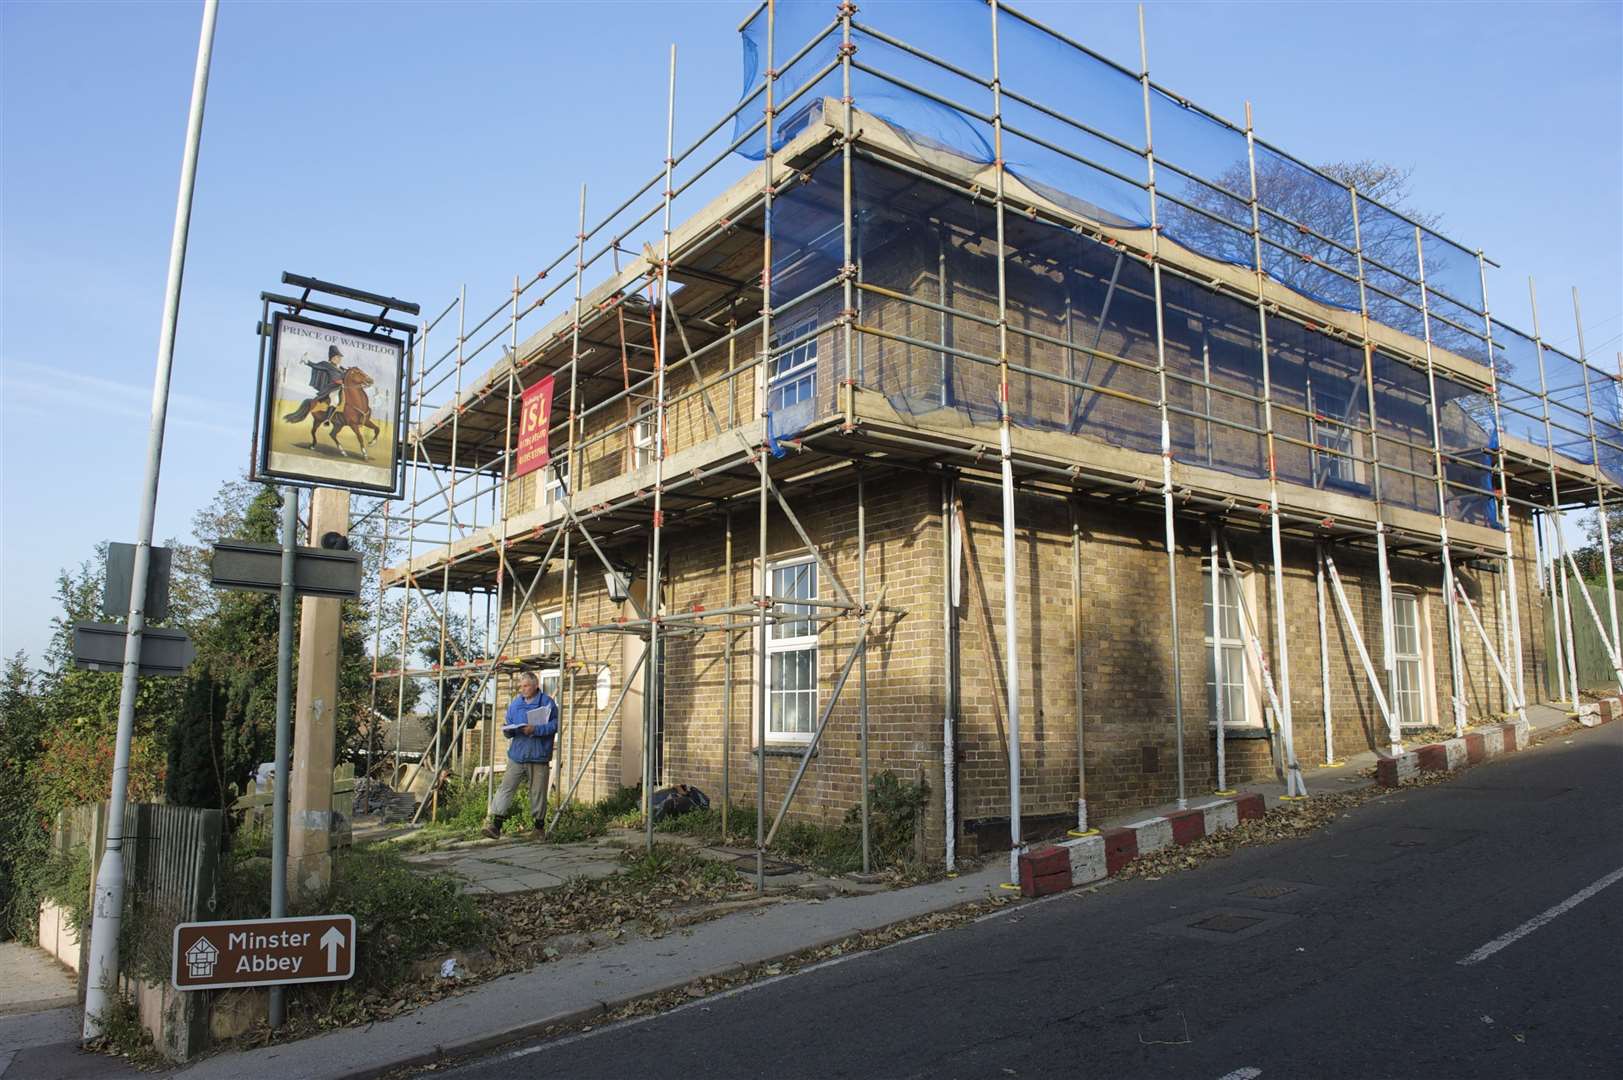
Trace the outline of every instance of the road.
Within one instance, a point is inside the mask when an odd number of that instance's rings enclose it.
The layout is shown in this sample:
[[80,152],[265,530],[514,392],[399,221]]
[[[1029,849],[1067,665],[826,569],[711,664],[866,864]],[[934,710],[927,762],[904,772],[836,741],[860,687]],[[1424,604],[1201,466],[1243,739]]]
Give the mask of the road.
[[977,923],[631,1022],[552,1042],[533,1042],[432,1075],[481,1080],[526,1076],[727,1078],[734,1077],[1135,1077],[1261,1080],[1292,1078],[1559,1078],[1623,1074],[1623,725],[1614,723],[1478,766],[1450,782],[1366,804],[1317,834],[1286,843],[1250,848],[1163,880],[1123,882],[1020,907]]

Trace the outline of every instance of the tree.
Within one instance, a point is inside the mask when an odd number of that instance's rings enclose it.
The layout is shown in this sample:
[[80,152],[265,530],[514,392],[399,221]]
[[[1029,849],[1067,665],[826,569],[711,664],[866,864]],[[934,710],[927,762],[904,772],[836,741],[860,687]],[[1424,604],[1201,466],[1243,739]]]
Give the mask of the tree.
[[185,698],[174,725],[169,734],[166,781],[166,795],[169,802],[178,805],[224,809],[227,803],[222,765],[220,718],[223,696],[207,665],[201,665],[188,679]]
[[[1583,527],[1588,542],[1583,546],[1571,549],[1570,553],[1585,580],[1598,584],[1605,584],[1605,565],[1601,543],[1600,528],[1601,516],[1598,510],[1585,517]],[[1607,508],[1606,519],[1612,553],[1612,568],[1614,576],[1623,577],[1623,507],[1614,505]]]
[[[1434,229],[1441,217],[1409,208],[1411,170],[1372,160],[1323,163],[1318,174],[1276,154],[1265,153],[1256,158],[1257,199],[1266,212],[1260,215],[1260,230],[1264,243],[1265,269],[1278,281],[1304,294],[1352,311],[1360,308],[1357,280],[1323,270],[1322,263],[1355,277],[1357,269],[1351,252],[1362,246],[1366,258],[1412,278],[1417,275],[1417,254],[1412,222]],[[1168,202],[1163,211],[1165,228],[1171,238],[1209,257],[1249,266],[1256,262],[1250,231],[1251,168],[1237,163],[1209,183],[1184,183],[1173,192],[1195,209]],[[1370,296],[1371,315],[1408,330],[1413,319],[1384,296]],[[1366,264],[1366,273],[1380,289],[1402,293],[1404,285]],[[1351,187],[1357,190],[1361,209],[1355,225]],[[1403,217],[1386,212],[1383,208],[1397,210]]]
[[34,777],[30,766],[40,755],[45,728],[45,716],[35,692],[34,678],[21,651],[7,662],[0,680],[0,771],[6,778],[0,785],[0,833],[7,838],[0,846],[0,940],[22,933],[26,937],[37,903],[31,885],[30,869],[44,860],[48,847],[48,834],[36,806]]

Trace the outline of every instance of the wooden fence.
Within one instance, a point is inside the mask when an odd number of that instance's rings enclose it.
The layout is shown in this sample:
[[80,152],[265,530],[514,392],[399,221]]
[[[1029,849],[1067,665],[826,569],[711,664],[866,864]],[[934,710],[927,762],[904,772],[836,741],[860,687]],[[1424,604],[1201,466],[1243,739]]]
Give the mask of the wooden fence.
[[[1576,644],[1578,680],[1581,689],[1614,693],[1617,689],[1617,679],[1603,639],[1581,595],[1574,592],[1570,598],[1573,634]],[[1550,605],[1547,596],[1542,604],[1545,641],[1552,644],[1546,649],[1550,660],[1546,666],[1546,689],[1552,698],[1565,698],[1568,688],[1555,685],[1561,680],[1554,659],[1554,629]],[[1586,585],[1597,613],[1609,632],[1609,613],[1604,585]],[[1623,619],[1623,590],[1618,590],[1619,617]]]

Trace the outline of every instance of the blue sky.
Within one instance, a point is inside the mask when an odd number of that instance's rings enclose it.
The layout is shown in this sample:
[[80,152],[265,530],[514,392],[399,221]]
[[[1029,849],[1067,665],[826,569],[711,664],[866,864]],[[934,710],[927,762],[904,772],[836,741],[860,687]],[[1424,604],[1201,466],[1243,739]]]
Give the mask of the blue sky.
[[[220,15],[183,300],[157,533],[185,537],[192,512],[248,462],[259,294],[286,268],[417,300],[436,313],[466,284],[472,312],[496,306],[516,273],[529,277],[570,242],[581,182],[599,210],[633,191],[662,159],[668,45],[678,45],[678,143],[692,138],[736,101],[740,76],[736,27],[750,3],[298,4],[224,2]],[[89,557],[99,540],[134,537],[154,357],[200,4],[26,3],[0,4],[0,292],[0,540],[0,649],[44,650],[56,570]],[[1623,6],[1616,3],[1150,3],[1147,8],[1152,76],[1211,110],[1236,119],[1251,100],[1258,133],[1309,161],[1373,158],[1413,167],[1413,204],[1443,214],[1442,231],[1504,264],[1488,283],[1496,316],[1527,326],[1526,276],[1537,277],[1545,337],[1574,349],[1569,286],[1581,288],[1590,353],[1609,361],[1623,336]],[[1132,67],[1138,59],[1134,5],[1027,2],[1022,9]]]

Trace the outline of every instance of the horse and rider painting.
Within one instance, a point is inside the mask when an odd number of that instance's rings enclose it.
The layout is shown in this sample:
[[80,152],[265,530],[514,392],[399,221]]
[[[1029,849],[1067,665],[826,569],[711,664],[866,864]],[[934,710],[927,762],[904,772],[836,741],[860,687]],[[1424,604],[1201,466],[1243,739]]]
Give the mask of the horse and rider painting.
[[273,323],[274,347],[266,380],[256,472],[274,478],[390,492],[399,487],[396,450],[404,356],[401,341],[279,313]]
[[343,453],[348,453],[339,439],[339,434],[346,428],[353,430],[362,460],[367,458],[367,443],[362,428],[369,430],[375,443],[382,430],[371,418],[370,401],[365,388],[373,385],[373,379],[359,367],[344,367],[339,363],[344,357],[337,345],[330,345],[327,360],[318,362],[305,359],[301,362],[311,368],[310,381],[315,396],[307,398],[295,411],[284,416],[284,421],[296,423],[313,416],[307,449],[321,450],[317,440],[318,431],[325,425],[332,443]]

